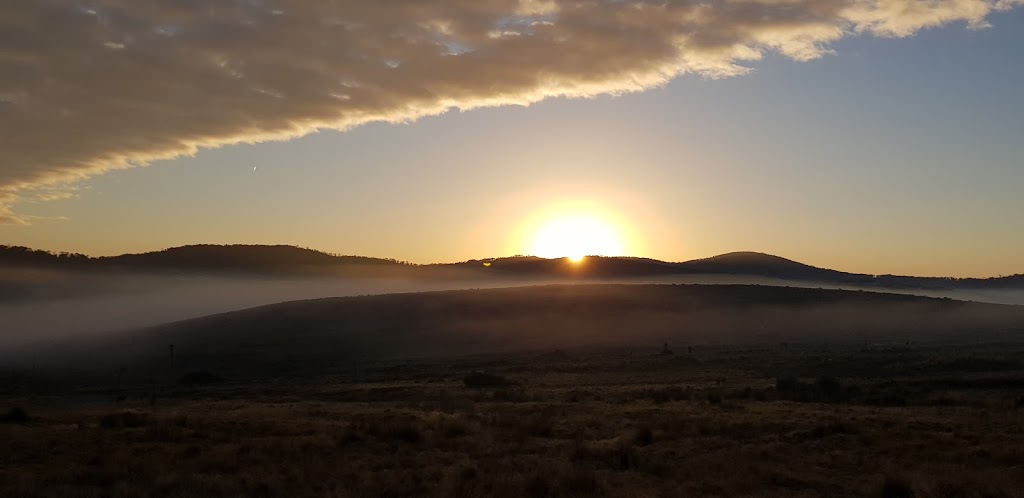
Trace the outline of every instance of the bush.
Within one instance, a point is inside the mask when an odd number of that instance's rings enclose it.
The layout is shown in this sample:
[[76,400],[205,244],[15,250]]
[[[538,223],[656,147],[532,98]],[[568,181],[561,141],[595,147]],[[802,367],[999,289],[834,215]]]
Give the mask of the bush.
[[564,395],[564,401],[571,403],[577,403],[591,401],[600,401],[603,397],[597,392],[592,390],[582,389],[574,389],[566,392]]
[[542,467],[526,478],[525,489],[520,490],[523,496],[544,497],[575,496],[598,496],[603,494],[603,486],[595,471],[570,465],[568,466]]
[[913,491],[909,483],[902,479],[891,476],[886,476],[882,484],[881,495],[884,498],[910,498],[914,496]]
[[659,388],[651,389],[644,392],[645,397],[649,397],[654,403],[662,403],[674,401],[688,400],[691,399],[693,393],[691,387],[684,388],[678,385],[670,385]]
[[150,417],[145,413],[130,411],[111,413],[102,415],[99,422],[99,426],[103,428],[135,428],[142,427],[148,424]]
[[493,391],[492,396],[493,400],[496,401],[516,403],[531,401],[531,399],[526,390],[520,387],[507,387],[505,388],[497,389]]
[[618,439],[614,441],[586,441],[578,442],[572,458],[575,461],[588,461],[596,464],[600,467],[621,471],[638,470],[640,463],[640,452],[632,441]]
[[838,379],[827,376],[822,376],[817,379],[815,386],[818,390],[824,393],[833,394],[840,392],[842,389],[842,384]]
[[387,423],[381,428],[376,431],[379,438],[396,442],[417,443],[423,439],[423,434],[421,428],[422,424],[420,420],[414,417],[401,417],[393,420]]
[[633,443],[638,446],[648,446],[654,442],[654,436],[652,428],[646,425],[642,425],[636,429],[633,435]]
[[222,381],[222,378],[213,373],[206,370],[202,370],[200,371],[195,371],[187,373],[179,379],[179,383],[191,386],[214,384]]
[[786,377],[781,377],[776,379],[776,390],[781,393],[784,392],[793,392],[802,389],[803,385],[798,378],[791,376]]
[[463,381],[466,387],[473,388],[502,387],[509,384],[508,380],[501,376],[484,372],[474,372],[464,377]]
[[819,425],[812,429],[808,434],[811,437],[819,439],[835,435],[850,434],[857,434],[860,432],[853,426],[839,422],[835,422],[825,425]]
[[781,377],[776,379],[776,391],[780,399],[802,402],[826,402],[830,403],[848,401],[850,397],[859,392],[859,389],[845,387],[839,379],[829,376],[819,376],[813,384],[803,382],[797,378],[791,377]]
[[20,407],[13,407],[0,417],[0,422],[5,423],[12,423],[23,424],[28,422],[30,418],[25,410]]
[[447,414],[460,413],[473,413],[475,410],[475,405],[473,400],[467,397],[454,396],[446,391],[441,394],[436,403],[436,410]]
[[455,438],[469,434],[471,430],[470,426],[463,418],[455,416],[443,415],[434,419],[433,423],[437,431],[445,438]]

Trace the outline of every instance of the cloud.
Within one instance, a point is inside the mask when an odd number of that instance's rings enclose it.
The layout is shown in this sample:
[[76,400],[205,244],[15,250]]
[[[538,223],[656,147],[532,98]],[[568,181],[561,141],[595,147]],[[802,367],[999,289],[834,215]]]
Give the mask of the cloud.
[[20,226],[29,225],[29,217],[23,215],[21,216],[17,215],[8,207],[18,199],[12,192],[0,192],[0,225],[18,225]]
[[830,43],[855,33],[900,38],[927,28],[959,21],[980,29],[992,12],[1018,7],[1024,0],[402,0],[4,0],[0,6],[0,223],[28,223],[10,209],[26,189],[72,183],[103,172],[193,153],[202,147],[293,138],[322,128],[345,129],[372,121],[404,121],[457,108],[529,103],[557,95],[574,97],[640,91],[685,73],[724,78],[749,71],[743,64],[773,51],[800,61],[828,54]]

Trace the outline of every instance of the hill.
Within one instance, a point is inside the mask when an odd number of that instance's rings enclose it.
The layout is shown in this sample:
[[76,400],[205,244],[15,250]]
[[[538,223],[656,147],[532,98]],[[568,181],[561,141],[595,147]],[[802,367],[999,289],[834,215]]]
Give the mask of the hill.
[[753,252],[734,252],[707,258],[678,263],[666,262],[647,258],[590,256],[577,264],[565,258],[549,259],[530,257],[502,258],[488,261],[494,271],[509,274],[553,275],[598,278],[685,275],[745,275],[771,277],[790,280],[837,281],[871,280],[857,277],[870,277],[814,267],[769,254]]
[[[65,269],[166,271],[179,272],[320,275],[355,272],[362,276],[400,276],[414,278],[450,276],[451,270],[457,270],[460,277],[487,279],[498,277],[598,279],[667,277],[686,275],[743,275],[803,283],[896,289],[950,290],[959,289],[1024,289],[1024,274],[993,278],[957,278],[859,274],[815,267],[777,256],[755,252],[736,252],[678,263],[661,261],[647,258],[590,256],[578,264],[565,258],[553,259],[525,256],[472,260],[459,263],[419,265],[393,259],[331,254],[310,249],[284,245],[217,245],[203,244],[171,248],[153,252],[106,257],[95,257],[67,252],[55,253],[16,246],[0,246],[0,266],[26,266]],[[0,281],[0,292],[5,286]]]
[[547,286],[333,298],[283,303],[184,321],[54,348],[30,356],[37,361],[48,355],[53,364],[75,364],[106,373],[118,365],[129,365],[139,375],[149,374],[154,365],[162,365],[170,344],[175,346],[175,365],[182,370],[209,370],[239,378],[256,378],[300,371],[329,369],[367,359],[443,358],[469,354],[578,348],[625,348],[645,354],[657,352],[664,341],[676,345],[775,344],[782,342],[822,342],[849,344],[961,341],[980,342],[1024,342],[1024,308],[890,294],[800,288],[733,285],[555,285]]
[[833,270],[818,268],[777,256],[755,252],[733,252],[708,258],[689,261],[679,264],[683,271],[690,273],[713,274],[734,274],[755,275],[791,279],[820,280],[835,280],[847,278],[853,274]]
[[336,255],[310,249],[284,245],[261,246],[257,245],[190,245],[146,253],[97,258],[99,262],[120,266],[158,268],[210,270],[225,269],[229,270],[284,271],[295,269],[327,268],[342,265],[400,265],[405,263],[396,260],[358,256]]
[[328,269],[341,266],[401,266],[407,263],[391,259],[331,254],[311,249],[285,245],[225,245],[200,244],[177,247],[151,252],[100,257],[91,257],[83,254],[63,252],[56,253],[17,246],[0,246],[0,265],[26,265],[50,267],[57,266],[94,269],[130,269],[186,271],[215,271],[265,273],[289,273]]
[[679,264],[665,262],[647,258],[590,256],[578,263],[565,258],[548,259],[530,256],[518,256],[483,260],[474,260],[456,265],[475,269],[486,268],[490,273],[504,276],[521,275],[539,277],[549,276],[556,277],[602,278],[656,276],[679,274]]

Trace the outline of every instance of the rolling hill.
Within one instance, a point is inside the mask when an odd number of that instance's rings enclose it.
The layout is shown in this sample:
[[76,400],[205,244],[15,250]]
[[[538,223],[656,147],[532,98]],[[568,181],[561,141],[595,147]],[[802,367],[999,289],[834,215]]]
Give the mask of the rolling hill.
[[93,271],[130,271],[291,275],[332,275],[357,273],[361,276],[385,275],[421,278],[445,275],[456,269],[461,276],[484,279],[499,277],[600,279],[623,278],[667,277],[685,275],[744,275],[805,283],[897,289],[951,290],[956,289],[1024,289],[1024,274],[993,278],[957,278],[859,274],[815,267],[777,256],[755,252],[734,252],[707,258],[675,263],[646,258],[590,256],[578,264],[565,259],[548,259],[529,256],[484,259],[453,263],[418,265],[393,259],[331,254],[315,250],[284,245],[216,245],[204,244],[178,247],[152,252],[105,257],[93,257],[71,253],[55,253],[14,246],[0,246],[0,266],[59,268]]
[[311,249],[285,245],[226,245],[198,244],[170,248],[158,251],[114,256],[92,257],[82,254],[62,252],[55,253],[16,246],[0,246],[0,265],[27,265],[47,267],[63,267],[105,270],[136,270],[267,273],[307,273],[345,266],[403,266],[407,263],[392,259],[331,254]]
[[584,348],[626,348],[642,354],[654,354],[665,341],[674,346],[730,344],[778,344],[782,342],[808,342],[859,345],[878,343],[965,341],[972,342],[1024,342],[1024,307],[994,305],[894,294],[782,287],[735,285],[553,285],[497,289],[432,292],[321,299],[283,303],[204,317],[126,333],[48,347],[29,356],[39,365],[47,358],[54,365],[76,364],[84,370],[108,372],[120,365],[143,375],[164,364],[169,345],[175,345],[175,367],[185,371],[207,369],[239,378],[256,378],[306,370],[323,370],[367,359],[443,358],[470,354]]

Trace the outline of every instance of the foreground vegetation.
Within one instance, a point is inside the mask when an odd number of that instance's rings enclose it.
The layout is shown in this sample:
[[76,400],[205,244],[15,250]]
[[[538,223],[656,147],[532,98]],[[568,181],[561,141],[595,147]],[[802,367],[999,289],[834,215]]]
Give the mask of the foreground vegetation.
[[689,349],[684,345],[653,346],[649,352],[594,350],[462,358],[435,362],[370,362],[317,375],[235,383],[210,372],[189,372],[148,385],[33,386],[28,379],[7,378],[0,435],[0,496],[589,496],[1023,496],[1024,486],[1024,369],[1021,346],[929,346],[900,343],[841,347],[818,344],[780,344]]

